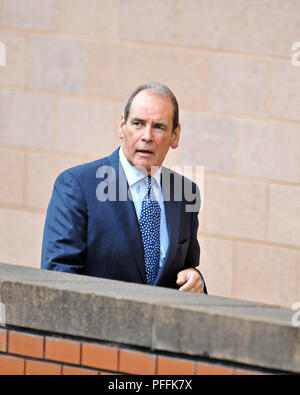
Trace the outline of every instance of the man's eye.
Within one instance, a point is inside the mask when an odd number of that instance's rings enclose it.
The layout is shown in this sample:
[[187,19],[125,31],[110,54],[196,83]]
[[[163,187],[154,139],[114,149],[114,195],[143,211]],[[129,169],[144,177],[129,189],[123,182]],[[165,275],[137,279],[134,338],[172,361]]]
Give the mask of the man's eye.
[[134,124],[132,125],[136,126],[140,126],[143,124],[139,121],[136,121],[132,123]]

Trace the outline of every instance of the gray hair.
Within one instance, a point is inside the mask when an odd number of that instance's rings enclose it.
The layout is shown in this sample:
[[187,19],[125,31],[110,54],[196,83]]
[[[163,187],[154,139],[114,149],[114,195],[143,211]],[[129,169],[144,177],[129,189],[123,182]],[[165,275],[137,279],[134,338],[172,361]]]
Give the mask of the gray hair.
[[160,83],[154,82],[146,83],[137,87],[131,95],[128,100],[125,107],[124,112],[124,120],[126,125],[128,119],[132,102],[136,95],[140,92],[144,90],[152,90],[160,96],[164,98],[168,98],[172,101],[173,107],[173,127],[172,132],[174,132],[177,127],[179,123],[179,109],[177,100],[175,96],[170,89],[166,86]]

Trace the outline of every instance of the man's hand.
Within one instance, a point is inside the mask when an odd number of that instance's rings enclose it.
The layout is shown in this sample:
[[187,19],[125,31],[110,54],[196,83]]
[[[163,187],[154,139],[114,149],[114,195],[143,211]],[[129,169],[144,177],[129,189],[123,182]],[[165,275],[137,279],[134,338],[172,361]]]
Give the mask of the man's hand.
[[203,293],[204,291],[204,287],[202,279],[198,271],[192,268],[188,268],[190,269],[186,269],[179,272],[177,278],[177,284],[181,286],[179,290],[180,291],[188,291],[192,292]]

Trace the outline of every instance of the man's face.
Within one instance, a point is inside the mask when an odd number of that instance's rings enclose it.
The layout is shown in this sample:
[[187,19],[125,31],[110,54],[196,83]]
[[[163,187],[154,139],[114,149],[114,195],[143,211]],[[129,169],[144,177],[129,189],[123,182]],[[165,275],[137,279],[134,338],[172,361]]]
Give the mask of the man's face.
[[173,125],[173,107],[171,99],[159,96],[155,91],[147,90],[143,90],[136,95],[132,102],[127,122],[125,125],[124,115],[122,115],[119,136],[122,141],[122,145],[125,156],[133,166],[146,168],[148,174],[151,174],[151,167],[159,167],[161,166],[170,147],[174,149],[178,147],[180,132],[180,124],[172,133]]

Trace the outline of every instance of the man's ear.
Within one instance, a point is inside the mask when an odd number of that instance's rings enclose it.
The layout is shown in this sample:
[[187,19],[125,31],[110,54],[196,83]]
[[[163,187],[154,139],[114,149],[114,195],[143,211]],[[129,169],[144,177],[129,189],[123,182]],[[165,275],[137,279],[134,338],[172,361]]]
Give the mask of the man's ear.
[[122,113],[121,118],[120,125],[118,135],[120,139],[123,139],[124,136],[123,129],[125,125],[124,113],[123,115]]
[[174,131],[172,133],[172,138],[171,147],[172,149],[176,149],[178,147],[179,143],[181,129],[181,125],[179,123],[178,125]]

